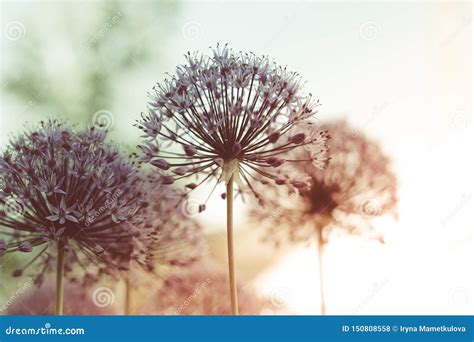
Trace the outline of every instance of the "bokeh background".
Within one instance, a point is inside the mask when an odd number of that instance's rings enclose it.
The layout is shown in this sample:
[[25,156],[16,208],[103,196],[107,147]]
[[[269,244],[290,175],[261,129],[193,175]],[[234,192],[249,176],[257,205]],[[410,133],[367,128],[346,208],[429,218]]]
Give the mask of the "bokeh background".
[[[23,128],[26,122],[34,123],[49,117],[63,118],[85,125],[105,119],[113,138],[132,152],[139,141],[140,131],[132,126],[146,108],[148,91],[184,60],[183,53],[196,50],[207,52],[218,43],[229,43],[234,49],[268,55],[301,74],[306,82],[306,89],[321,101],[320,118],[323,122],[344,117],[359,131],[377,139],[392,158],[400,184],[399,220],[381,218],[374,221],[376,229],[385,234],[385,245],[362,237],[338,237],[330,240],[325,251],[325,287],[328,314],[472,314],[474,310],[473,176],[472,85],[472,6],[470,2],[263,2],[65,1],[1,2],[1,94],[0,143],[3,148],[10,136]],[[244,203],[237,202],[236,259],[239,279],[293,314],[319,314],[317,255],[315,245],[284,245],[277,251],[259,241],[265,232],[248,222]],[[212,258],[226,265],[225,204],[216,193],[207,205],[208,209],[196,217],[205,227]],[[8,276],[17,260],[13,259],[0,267],[0,304],[5,303],[26,281]],[[193,196],[199,201],[209,194],[205,188]]]

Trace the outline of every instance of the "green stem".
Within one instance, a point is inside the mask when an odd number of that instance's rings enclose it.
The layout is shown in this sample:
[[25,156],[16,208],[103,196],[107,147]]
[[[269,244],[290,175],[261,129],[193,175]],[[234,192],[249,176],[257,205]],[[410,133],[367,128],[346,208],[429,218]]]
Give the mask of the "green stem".
[[316,230],[317,239],[316,244],[318,251],[319,274],[320,284],[320,295],[321,311],[321,315],[325,315],[326,313],[326,308],[324,296],[324,291],[323,270],[323,252],[324,244],[322,230],[324,230],[320,227],[317,227]]
[[60,240],[57,245],[58,252],[57,257],[56,285],[56,307],[55,314],[62,317],[64,310],[64,268],[65,258],[66,252],[64,243]]
[[231,176],[227,184],[226,192],[227,210],[227,237],[228,257],[229,279],[230,288],[231,302],[232,315],[238,315],[238,306],[237,289],[235,272],[234,257],[233,229],[233,176]]

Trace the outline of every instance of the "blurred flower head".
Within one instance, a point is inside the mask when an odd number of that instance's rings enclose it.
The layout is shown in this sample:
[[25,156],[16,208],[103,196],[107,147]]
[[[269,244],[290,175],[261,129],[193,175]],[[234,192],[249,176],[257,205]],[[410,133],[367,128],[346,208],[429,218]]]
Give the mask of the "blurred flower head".
[[301,80],[297,74],[277,65],[266,57],[258,57],[250,53],[235,52],[226,46],[222,49],[218,44],[211,57],[188,53],[186,57],[187,63],[177,67],[175,75],[154,87],[148,112],[137,125],[144,133],[144,143],[139,146],[142,151],[142,161],[150,163],[165,173],[162,178],[163,183],[170,184],[179,179],[195,176],[197,182],[189,182],[186,187],[192,190],[206,180],[215,179],[226,182],[232,177],[241,186],[259,196],[252,186],[256,174],[276,184],[298,183],[298,179],[281,178],[276,171],[283,164],[294,161],[282,154],[304,146],[317,146],[314,153],[306,157],[308,162],[317,161],[322,168],[326,161],[326,141],[329,136],[325,133],[311,137],[300,131],[294,132],[297,127],[310,127],[319,103],[310,96],[303,94]]
[[[141,188],[142,179],[138,169],[130,159],[111,144],[105,142],[106,131],[91,128],[76,131],[61,122],[50,120],[26,131],[13,139],[0,158],[0,174],[4,182],[0,190],[0,224],[8,229],[4,233],[7,238],[0,243],[0,253],[10,252],[35,253],[25,268],[37,261],[43,261],[42,269],[37,273],[39,280],[54,256],[53,242],[60,241],[69,252],[69,257],[78,260],[84,258],[101,267],[116,265],[108,250],[110,244],[124,244],[124,253],[132,241],[133,231],[128,230],[126,222],[140,209],[142,199]],[[23,270],[15,270],[14,276],[20,276]]]
[[[54,315],[55,310],[56,290],[54,281],[47,280],[40,288],[33,287],[29,288],[11,303],[6,309],[6,315]],[[67,299],[67,304],[64,308],[64,315],[113,315],[119,313],[117,309],[112,302],[107,305],[103,305],[94,298],[95,294],[92,287],[85,287],[82,285],[67,283],[65,287],[65,293],[64,295]]]
[[[163,315],[230,315],[231,313],[228,277],[226,270],[210,261],[197,264],[191,268],[183,270],[174,274],[168,278],[160,289],[153,294],[144,309],[146,314]],[[257,315],[269,310],[276,309],[270,300],[259,297],[253,290],[238,282],[239,304],[239,313],[246,315]]]
[[[362,232],[372,232],[370,218],[388,213],[396,214],[397,194],[397,179],[391,168],[391,162],[377,143],[358,133],[344,121],[337,122],[322,125],[321,130],[330,130],[332,139],[329,147],[331,158],[325,170],[321,170],[308,162],[296,164],[289,173],[300,174],[308,186],[297,189],[267,188],[262,197],[263,208],[256,208],[251,210],[252,217],[269,228],[266,238],[278,243],[280,230],[287,230],[291,241],[305,241],[314,235],[315,229],[321,229],[326,227],[341,228],[352,234],[358,234]],[[292,159],[306,159],[311,152],[305,149],[291,152]],[[319,134],[316,132],[307,131],[308,135]],[[381,238],[376,235],[372,237]]]
[[[131,259],[147,272],[151,272],[163,279],[168,277],[170,273],[181,267],[186,267],[197,261],[203,254],[206,246],[201,226],[194,220],[186,217],[183,208],[188,197],[185,192],[173,186],[163,185],[160,180],[160,176],[156,174],[149,174],[143,187],[145,198],[141,212],[132,219],[131,223],[139,234],[134,239],[135,248],[132,254]],[[142,278],[138,273],[135,278]]]

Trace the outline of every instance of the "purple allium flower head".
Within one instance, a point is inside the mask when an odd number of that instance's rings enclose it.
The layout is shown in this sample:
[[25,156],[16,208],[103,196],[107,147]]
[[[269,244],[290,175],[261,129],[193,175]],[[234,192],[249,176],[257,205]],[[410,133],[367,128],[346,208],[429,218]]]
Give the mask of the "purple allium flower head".
[[[160,315],[231,315],[231,310],[229,299],[228,282],[226,270],[210,260],[203,263],[199,263],[190,268],[185,269],[173,274],[166,280],[161,288],[157,290],[147,302],[144,308],[145,314]],[[261,297],[251,288],[240,283],[238,284],[239,294],[239,313],[246,315],[257,315],[277,309],[271,300]]]
[[[378,144],[358,132],[344,121],[337,122],[322,125],[321,129],[331,131],[331,143],[329,147],[331,158],[327,166],[323,171],[309,162],[297,164],[289,173],[302,175],[298,178],[305,180],[299,189],[284,189],[280,187],[267,187],[261,199],[264,208],[251,209],[251,216],[270,230],[265,238],[278,243],[280,231],[287,231],[291,241],[306,241],[314,234],[314,230],[328,227],[344,229],[352,234],[368,232],[370,237],[382,239],[374,233],[370,222],[372,217],[390,213],[396,215],[397,195],[397,179],[392,170],[390,159],[385,155]],[[291,152],[292,158],[303,159],[312,152],[308,149]],[[316,131],[307,131],[307,135],[320,134]]]
[[[163,183],[171,184],[176,180],[192,176],[203,176],[198,183],[191,183],[186,187],[192,190],[201,183],[212,178],[227,182],[232,177],[240,185],[245,185],[258,197],[251,183],[257,174],[278,184],[282,184],[275,171],[281,164],[296,162],[281,155],[286,152],[305,146],[319,145],[318,152],[309,156],[307,162],[318,160],[323,168],[326,160],[326,146],[327,134],[310,137],[300,132],[294,133],[296,128],[311,126],[319,102],[302,93],[301,79],[297,74],[277,65],[266,57],[258,57],[250,53],[235,52],[226,46],[222,48],[218,45],[211,57],[188,53],[186,57],[186,64],[178,66],[173,77],[153,88],[148,115],[143,114],[137,126],[144,132],[145,142],[139,146],[142,151],[142,161],[150,163],[164,172]],[[278,157],[278,162],[272,162]]]
[[0,174],[3,180],[3,184],[0,190],[0,225],[6,227],[7,241],[0,244],[0,253],[18,251],[35,254],[28,266],[35,260],[41,260],[45,263],[44,270],[54,254],[51,242],[61,241],[69,252],[69,258],[76,258],[79,254],[98,264],[110,264],[107,250],[110,244],[131,240],[131,232],[122,224],[132,217],[141,205],[141,188],[142,178],[136,165],[112,145],[105,142],[106,131],[90,128],[76,132],[70,127],[61,122],[50,120],[28,130],[13,140],[0,157]]

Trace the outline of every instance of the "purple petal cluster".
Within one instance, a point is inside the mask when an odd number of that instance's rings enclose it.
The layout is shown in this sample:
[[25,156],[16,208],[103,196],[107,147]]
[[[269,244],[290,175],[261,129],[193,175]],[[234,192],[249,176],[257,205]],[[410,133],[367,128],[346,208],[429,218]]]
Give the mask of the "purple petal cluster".
[[[129,245],[133,234],[123,223],[135,215],[141,206],[143,179],[137,166],[131,160],[112,144],[106,143],[106,132],[93,127],[77,131],[62,122],[50,120],[27,130],[12,140],[0,157],[0,175],[3,181],[0,191],[0,225],[7,228],[0,237],[0,255],[10,252],[36,253],[25,268],[37,260],[45,262],[43,270],[47,268],[55,249],[51,243],[60,241],[69,252],[69,258],[78,260],[84,257],[96,264],[112,264],[107,250],[110,245],[120,243]],[[17,270],[14,275],[21,275],[21,270]]]

